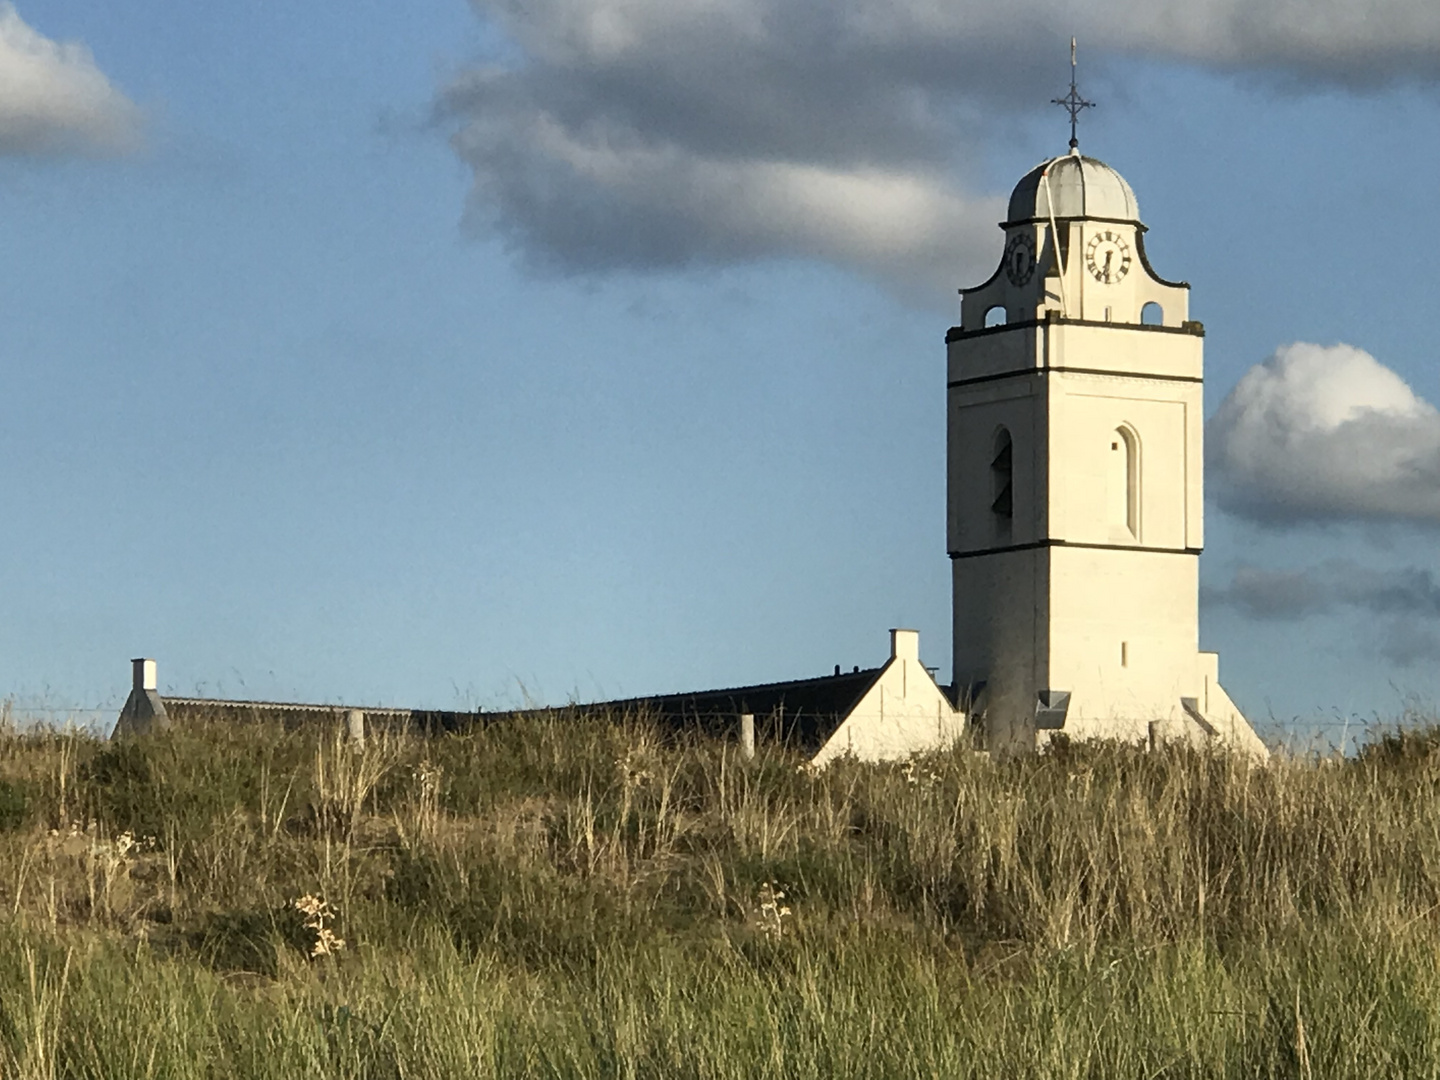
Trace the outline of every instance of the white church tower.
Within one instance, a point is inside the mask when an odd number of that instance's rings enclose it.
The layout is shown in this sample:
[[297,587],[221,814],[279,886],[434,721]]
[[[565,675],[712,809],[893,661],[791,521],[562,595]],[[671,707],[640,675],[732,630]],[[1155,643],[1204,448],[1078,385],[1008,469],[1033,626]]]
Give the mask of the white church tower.
[[1003,258],[989,282],[963,291],[961,324],[948,333],[948,551],[952,561],[955,685],[983,725],[990,748],[1002,753],[1028,750],[1057,730],[1072,738],[1114,738],[1137,742],[1218,740],[1260,757],[1266,749],[1217,682],[1217,656],[1198,650],[1198,564],[1203,542],[1203,327],[1188,317],[1189,284],[1164,280],[1148,264],[1137,198],[1127,182],[1105,163],[1081,155],[1072,136],[1071,153],[1040,164],[1018,183],[1009,201]]

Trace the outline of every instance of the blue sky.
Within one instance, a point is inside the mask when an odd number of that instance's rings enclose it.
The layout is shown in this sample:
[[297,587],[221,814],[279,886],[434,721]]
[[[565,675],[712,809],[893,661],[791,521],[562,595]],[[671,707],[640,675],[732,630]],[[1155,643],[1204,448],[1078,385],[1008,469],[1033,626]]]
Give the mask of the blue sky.
[[9,528],[0,573],[0,692],[27,703],[119,707],[131,656],[154,655],[170,692],[439,707],[589,699],[804,676],[884,659],[889,626],[918,627],[925,658],[948,675],[949,595],[943,532],[944,333],[955,317],[954,289],[986,278],[1001,254],[998,201],[1033,163],[1064,149],[1068,34],[1081,36],[1084,149],[1121,170],[1138,194],[1156,269],[1193,283],[1191,312],[1205,322],[1211,454],[1201,644],[1221,651],[1222,680],[1256,720],[1389,716],[1440,694],[1440,355],[1433,326],[1440,285],[1440,15],[1421,3],[1317,4],[1301,26],[1283,3],[805,3],[776,0],[456,2],[417,7],[318,0],[308,5],[23,4],[0,15],[0,403],[0,483]]

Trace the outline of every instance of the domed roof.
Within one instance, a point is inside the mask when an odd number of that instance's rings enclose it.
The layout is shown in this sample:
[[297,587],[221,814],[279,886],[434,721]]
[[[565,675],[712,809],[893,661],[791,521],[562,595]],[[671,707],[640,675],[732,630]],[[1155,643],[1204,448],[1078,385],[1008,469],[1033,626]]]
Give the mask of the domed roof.
[[[1056,218],[1101,218],[1140,222],[1138,203],[1132,189],[1120,174],[1100,160],[1073,152],[1038,165],[1022,178],[1013,191],[1009,203],[1007,222],[1049,218],[1053,212]],[[1041,179],[1048,169],[1048,184]]]

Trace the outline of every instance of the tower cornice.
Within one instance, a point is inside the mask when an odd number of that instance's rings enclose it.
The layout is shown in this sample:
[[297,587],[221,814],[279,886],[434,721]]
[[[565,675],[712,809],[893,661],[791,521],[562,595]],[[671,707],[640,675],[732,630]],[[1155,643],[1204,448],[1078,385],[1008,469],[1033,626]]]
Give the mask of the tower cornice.
[[[1121,225],[1135,229],[1139,234],[1149,232],[1148,226],[1132,218],[1080,215],[1059,215],[1053,218],[1054,224],[1080,222],[1099,223]],[[999,222],[998,227],[1004,230],[1027,225],[1047,225],[1053,223],[1050,216],[1032,216]]]
[[1046,314],[1048,318],[1023,320],[969,330],[953,325],[947,332],[945,340],[947,344],[960,341],[1046,326],[1062,325],[1069,326],[1101,328],[1119,331],[1131,331],[1190,336],[1203,338],[1205,334],[1204,324],[1196,320],[1187,321],[1179,326],[1169,326],[1139,323],[1122,323],[1064,317],[1053,311]]
[[1112,369],[1065,366],[1026,367],[1025,368],[948,381],[947,390],[1004,380],[1058,374],[1085,375],[1124,379],[1139,379],[1163,382],[1203,384],[1203,377],[1151,372],[1131,371]]

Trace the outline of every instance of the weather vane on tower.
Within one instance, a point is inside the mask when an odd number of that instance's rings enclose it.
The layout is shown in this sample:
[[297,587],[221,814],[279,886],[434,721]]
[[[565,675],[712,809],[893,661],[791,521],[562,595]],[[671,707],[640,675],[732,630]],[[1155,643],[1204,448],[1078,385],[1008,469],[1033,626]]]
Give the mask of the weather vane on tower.
[[1079,116],[1084,109],[1096,107],[1094,102],[1086,100],[1079,94],[1076,81],[1076,59],[1077,47],[1076,38],[1072,37],[1071,49],[1072,76],[1068,95],[1063,98],[1052,99],[1052,103],[1065,107],[1069,113],[1071,125],[1071,136],[1069,145],[1072,150],[1078,149],[1077,129]]

